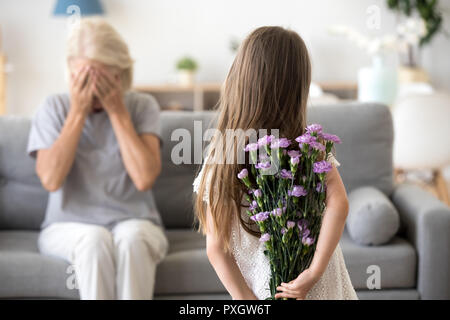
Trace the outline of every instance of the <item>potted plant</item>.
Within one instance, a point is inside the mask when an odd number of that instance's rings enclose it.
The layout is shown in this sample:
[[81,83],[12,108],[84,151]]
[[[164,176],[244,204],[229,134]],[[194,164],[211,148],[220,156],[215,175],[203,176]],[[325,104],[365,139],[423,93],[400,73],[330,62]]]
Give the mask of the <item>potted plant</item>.
[[443,18],[439,8],[439,0],[386,0],[388,8],[392,10],[396,13],[399,20],[397,31],[399,37],[403,45],[400,51],[400,58],[401,66],[399,69],[399,78],[400,82],[428,82],[429,78],[426,72],[420,66],[420,50],[432,41],[432,40],[442,29]]
[[186,56],[177,61],[176,67],[178,71],[178,78],[180,85],[187,86],[193,85],[195,78],[195,73],[198,68],[198,66],[196,62],[193,58]]

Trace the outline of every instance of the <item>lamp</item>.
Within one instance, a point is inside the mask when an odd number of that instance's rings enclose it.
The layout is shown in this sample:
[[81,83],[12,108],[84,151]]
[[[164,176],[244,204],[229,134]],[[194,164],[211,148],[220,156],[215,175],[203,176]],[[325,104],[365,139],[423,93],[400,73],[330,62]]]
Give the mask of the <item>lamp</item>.
[[82,16],[103,14],[103,9],[101,4],[99,0],[58,0],[55,7],[53,11],[53,15],[58,16],[68,16],[73,14],[74,12]]
[[405,170],[426,169],[431,170],[433,174],[432,182],[440,199],[450,205],[448,190],[442,173],[442,169],[450,164],[450,146],[448,143],[448,137],[450,137],[450,127],[448,124],[450,117],[450,95],[443,93],[438,92],[429,94],[412,94],[401,99],[395,106],[393,113],[393,118],[395,135],[394,148],[394,163],[399,174]]

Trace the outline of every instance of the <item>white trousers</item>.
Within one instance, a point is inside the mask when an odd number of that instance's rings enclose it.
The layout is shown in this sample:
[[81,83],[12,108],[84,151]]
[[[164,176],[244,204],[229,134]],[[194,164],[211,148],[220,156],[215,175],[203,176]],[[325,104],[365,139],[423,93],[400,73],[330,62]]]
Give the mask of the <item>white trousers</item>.
[[47,255],[56,256],[66,260],[73,265],[81,299],[152,299],[153,295],[156,269],[157,264],[166,256],[168,248],[168,242],[162,228],[147,220],[131,219],[119,223],[110,231],[104,227],[96,225],[71,222],[54,223],[41,231],[38,242],[40,252]]

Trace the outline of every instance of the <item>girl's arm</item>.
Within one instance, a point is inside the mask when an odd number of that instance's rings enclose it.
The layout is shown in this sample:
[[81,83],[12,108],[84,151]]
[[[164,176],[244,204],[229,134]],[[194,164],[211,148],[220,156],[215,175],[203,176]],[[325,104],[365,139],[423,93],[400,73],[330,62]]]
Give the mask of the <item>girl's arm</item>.
[[256,300],[257,298],[248,286],[239,269],[231,253],[224,251],[222,243],[218,240],[213,231],[214,227],[211,220],[210,207],[207,208],[206,245],[207,255],[210,262],[219,278],[231,296],[233,300]]
[[326,210],[323,217],[322,224],[314,256],[309,269],[319,278],[320,278],[326,269],[328,263],[338,244],[344,229],[349,207],[346,191],[338,170],[333,165],[333,169],[327,174],[327,187]]
[[304,299],[309,291],[320,278],[325,271],[327,267],[331,257],[335,250],[338,244],[344,229],[349,207],[345,188],[341,178],[337,169],[333,165],[333,169],[327,174],[327,188],[326,209],[324,214],[316,248],[313,259],[309,268],[300,274],[298,278],[288,283],[284,283],[276,289],[282,292],[277,294],[275,298],[283,298],[281,297],[291,298]]

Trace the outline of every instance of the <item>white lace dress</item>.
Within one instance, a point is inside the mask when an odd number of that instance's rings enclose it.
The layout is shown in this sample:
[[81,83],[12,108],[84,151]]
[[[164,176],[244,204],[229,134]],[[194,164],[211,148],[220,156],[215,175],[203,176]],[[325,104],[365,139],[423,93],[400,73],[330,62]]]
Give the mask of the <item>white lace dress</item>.
[[[245,231],[237,219],[233,220],[231,233],[230,246],[235,260],[247,284],[259,299],[264,299],[270,296],[269,284],[270,276],[270,267],[268,259],[264,254],[264,243],[260,242],[258,238]],[[340,246],[338,245],[335,250],[324,273],[320,279],[310,291],[306,298],[310,300],[321,300],[325,299],[338,300],[353,300],[358,298],[353,287],[348,273]],[[203,173],[203,167],[193,183],[194,192],[198,192],[200,180]],[[336,166],[340,166],[336,159],[331,155],[331,160]],[[203,194],[203,200],[208,202],[208,194]],[[209,191],[209,186],[205,189]]]

